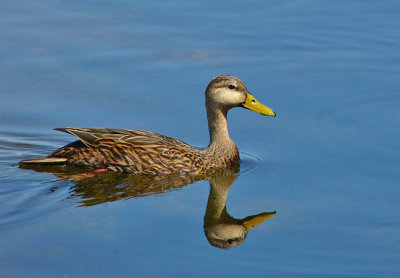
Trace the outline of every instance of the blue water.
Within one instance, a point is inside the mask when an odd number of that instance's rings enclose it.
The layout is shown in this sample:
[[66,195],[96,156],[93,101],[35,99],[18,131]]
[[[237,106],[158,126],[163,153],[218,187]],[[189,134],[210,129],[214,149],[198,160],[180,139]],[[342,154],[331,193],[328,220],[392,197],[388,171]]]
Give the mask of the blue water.
[[[22,1],[0,3],[0,277],[336,277],[400,277],[400,271],[400,204],[400,114],[400,3],[396,1],[248,1],[243,3],[228,1],[99,1]],[[238,108],[229,113],[229,132],[243,154],[240,169],[229,190],[226,207],[229,214],[238,219],[264,212],[276,211],[276,215],[248,232],[246,240],[237,247],[225,250],[210,245],[202,229],[211,185],[205,180],[174,187],[156,185],[141,191],[124,176],[100,176],[88,183],[60,178],[55,174],[18,168],[20,160],[46,155],[75,139],[52,129],[56,127],[106,127],[148,130],[174,137],[196,146],[206,147],[209,139],[204,104],[204,91],[210,79],[218,74],[233,74],[241,78],[256,98],[277,112],[278,118],[269,118]]]

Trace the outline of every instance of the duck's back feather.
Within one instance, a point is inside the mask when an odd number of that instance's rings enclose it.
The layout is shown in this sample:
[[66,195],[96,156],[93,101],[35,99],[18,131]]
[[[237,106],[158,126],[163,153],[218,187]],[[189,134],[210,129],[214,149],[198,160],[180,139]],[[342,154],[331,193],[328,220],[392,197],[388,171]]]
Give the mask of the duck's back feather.
[[204,167],[201,151],[179,140],[151,132],[137,130],[94,128],[57,128],[56,130],[66,132],[79,138],[80,140],[72,143],[54,152],[48,158],[67,158],[67,163],[82,166],[97,168],[103,168],[115,171],[122,171],[151,174],[181,172],[193,173],[202,170]]

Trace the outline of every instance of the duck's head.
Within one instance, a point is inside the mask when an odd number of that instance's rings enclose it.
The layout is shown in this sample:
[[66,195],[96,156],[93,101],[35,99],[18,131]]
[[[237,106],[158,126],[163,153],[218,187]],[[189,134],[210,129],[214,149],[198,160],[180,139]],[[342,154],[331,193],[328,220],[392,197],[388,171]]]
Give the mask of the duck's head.
[[209,84],[206,90],[206,103],[207,109],[211,108],[215,109],[219,109],[225,111],[235,107],[242,107],[253,111],[266,116],[276,116],[275,112],[271,109],[257,101],[250,93],[242,81],[238,78],[234,76],[230,75],[221,75],[212,79]]

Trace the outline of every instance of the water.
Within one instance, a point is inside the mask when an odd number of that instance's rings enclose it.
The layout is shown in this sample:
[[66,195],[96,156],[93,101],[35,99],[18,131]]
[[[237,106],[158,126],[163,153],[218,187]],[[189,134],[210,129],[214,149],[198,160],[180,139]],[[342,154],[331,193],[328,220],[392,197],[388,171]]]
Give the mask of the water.
[[[399,204],[400,108],[400,36],[400,4],[396,1],[310,1],[218,2],[156,1],[150,2],[133,1],[105,2],[79,1],[22,1],[1,3],[0,135],[0,277],[215,277],[400,277]],[[267,118],[238,108],[229,113],[229,131],[242,153],[241,171],[222,174],[222,183],[231,183],[225,207],[234,220],[276,210],[276,215],[249,231],[245,240],[239,246],[225,250],[212,246],[206,238],[203,226],[210,226],[206,216],[210,187],[209,181],[195,181],[172,188],[168,182],[139,190],[142,183],[106,173],[86,182],[62,179],[50,173],[21,169],[16,165],[20,160],[45,155],[74,139],[70,135],[51,130],[56,127],[107,127],[149,130],[177,138],[197,146],[206,146],[208,141],[203,92],[209,80],[217,74],[234,74],[241,78],[256,98],[276,111],[278,118]]]

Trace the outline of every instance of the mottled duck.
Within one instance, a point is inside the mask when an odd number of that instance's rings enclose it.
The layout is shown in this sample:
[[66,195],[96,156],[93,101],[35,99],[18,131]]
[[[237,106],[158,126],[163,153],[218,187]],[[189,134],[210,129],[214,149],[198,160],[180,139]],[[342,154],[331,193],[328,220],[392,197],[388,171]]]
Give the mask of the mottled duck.
[[163,174],[180,173],[186,175],[196,175],[213,169],[227,167],[237,163],[240,158],[238,148],[228,134],[227,121],[227,113],[229,109],[236,107],[243,107],[266,116],[276,116],[275,112],[257,101],[249,92],[244,84],[239,78],[229,75],[221,75],[212,79],[206,89],[205,98],[210,138],[210,142],[207,148],[199,149],[191,146],[179,140],[152,132],[136,130],[97,128],[57,128],[56,130],[66,132],[79,138],[79,140],[69,144],[42,158],[21,161],[25,164],[61,164],[87,167],[98,170],[107,170],[119,172],[125,172],[149,174]]

